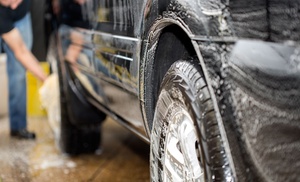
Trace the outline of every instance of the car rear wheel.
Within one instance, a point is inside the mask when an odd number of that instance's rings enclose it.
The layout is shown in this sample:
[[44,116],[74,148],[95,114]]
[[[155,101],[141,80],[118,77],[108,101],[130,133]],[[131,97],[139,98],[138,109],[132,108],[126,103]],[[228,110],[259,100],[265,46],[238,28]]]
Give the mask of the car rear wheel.
[[162,82],[160,91],[154,114],[154,120],[151,135],[150,167],[151,177],[151,181],[233,181],[232,169],[230,168],[229,164],[218,125],[211,97],[198,61],[191,60],[189,61],[178,61],[173,64],[164,77]]
[[[84,153],[89,153],[96,152],[100,149],[101,137],[101,123],[107,116],[103,113],[99,112],[95,113],[91,107],[92,106],[82,104],[79,100],[76,95],[72,90],[65,79],[67,79],[62,74],[61,70],[68,65],[64,64],[63,66],[58,66],[59,84],[60,101],[59,99],[60,107],[60,115],[61,120],[58,131],[57,135],[57,144],[61,151],[68,154],[73,155]],[[80,124],[75,124],[74,120],[82,120]],[[83,124],[85,123],[93,123],[91,124]],[[97,120],[92,122],[91,120]]]
[[74,125],[70,122],[70,117],[67,110],[67,105],[61,101],[61,115],[60,132],[58,140],[58,144],[61,151],[71,155],[75,155],[83,153],[88,153],[95,152],[100,149],[101,135],[100,130],[101,125],[96,125],[86,126],[85,128],[81,127],[80,128]]

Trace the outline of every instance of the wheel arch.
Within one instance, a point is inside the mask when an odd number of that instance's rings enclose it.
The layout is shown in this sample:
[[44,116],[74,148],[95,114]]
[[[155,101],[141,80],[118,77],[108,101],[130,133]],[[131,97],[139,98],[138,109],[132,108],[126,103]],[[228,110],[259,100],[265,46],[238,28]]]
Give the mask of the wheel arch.
[[141,79],[140,90],[142,111],[144,119],[148,134],[150,137],[151,130],[153,123],[153,116],[161,82],[165,74],[172,64],[176,61],[180,59],[188,59],[186,58],[197,56],[195,44],[194,46],[191,38],[193,35],[186,25],[182,21],[175,19],[166,18],[158,21],[152,27],[149,32],[144,59],[141,66],[144,69],[141,69]]
[[[181,19],[175,18],[162,18],[155,23],[150,30],[147,38],[143,60],[141,63],[140,91],[140,96],[142,112],[148,135],[151,136],[151,131],[153,123],[153,117],[157,100],[160,85],[164,75],[173,63],[178,60],[193,57],[198,58],[202,68],[203,73],[206,79],[209,90],[212,96],[213,103],[217,116],[218,124],[221,130],[221,134],[225,139],[224,143],[226,152],[228,155],[229,161],[231,168],[235,169],[235,165],[233,161],[226,134],[219,108],[216,97],[214,95],[214,91],[211,85],[208,72],[198,44],[194,38],[195,36],[188,26]],[[168,54],[168,52],[161,48],[169,46],[176,49],[173,54]],[[174,42],[167,42],[163,39],[169,40],[172,39],[172,35],[179,39]],[[233,173],[234,178],[237,179],[237,175],[234,170]],[[178,51],[177,48],[183,48],[182,51]],[[160,61],[164,57],[164,62]]]

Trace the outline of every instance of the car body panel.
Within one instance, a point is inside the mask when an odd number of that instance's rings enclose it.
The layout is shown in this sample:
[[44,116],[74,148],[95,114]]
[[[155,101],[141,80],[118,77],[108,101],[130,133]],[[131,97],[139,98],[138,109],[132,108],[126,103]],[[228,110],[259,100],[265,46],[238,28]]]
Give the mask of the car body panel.
[[[87,79],[82,78],[81,80],[89,80],[90,84],[86,84],[94,97],[101,103],[107,106],[111,111],[116,113],[125,120],[130,122],[137,130],[147,136],[142,119],[139,103],[138,92],[138,83],[140,52],[140,46],[141,42],[139,36],[139,32],[133,30],[133,27],[140,27],[136,22],[141,22],[140,18],[137,14],[137,10],[142,13],[142,7],[138,8],[130,4],[123,7],[122,1],[98,1],[99,4],[92,4],[96,1],[92,1],[85,6],[81,6],[82,17],[81,18],[84,26],[76,27],[68,26],[70,34],[77,34],[77,38],[82,37],[84,41],[72,40],[69,41],[69,47],[81,47],[80,59],[85,57],[88,61],[75,61],[78,69]],[[123,12],[126,12],[128,16],[123,17]],[[98,16],[95,12],[99,12],[102,16]],[[142,1],[136,4],[142,6]],[[125,103],[120,97],[126,99]],[[66,49],[63,54],[68,54]],[[68,17],[68,23],[72,18]],[[127,111],[131,107],[130,112]],[[98,20],[96,17],[100,17]],[[140,31],[139,28],[135,28]],[[135,9],[130,8],[135,7]]]
[[[156,47],[160,34],[165,27],[173,24],[178,26],[186,33],[200,58],[205,51],[201,50],[201,43],[211,41],[230,45],[234,45],[239,38],[247,37],[257,39],[265,38],[267,36],[260,34],[256,36],[250,32],[244,32],[238,31],[246,28],[239,25],[240,19],[234,19],[235,15],[244,10],[265,13],[267,7],[266,3],[260,3],[252,5],[247,9],[246,5],[242,3],[239,5],[230,4],[232,13],[228,8],[229,2],[225,2],[217,0],[213,1],[207,1],[201,0],[197,1],[179,0],[169,1],[147,0],[135,2],[131,1],[122,1],[118,0],[110,1],[103,0],[97,1],[90,1],[86,4],[80,5],[68,0],[62,0],[63,4],[74,3],[68,11],[73,15],[77,13],[73,18],[68,13],[62,17],[67,17],[64,23],[71,26],[60,28],[62,39],[66,42],[61,42],[62,46],[63,54],[68,55],[68,47],[80,47],[79,59],[70,61],[76,63],[76,74],[88,89],[93,97],[99,102],[107,107],[111,112],[116,113],[141,131],[145,137],[150,134],[150,130],[144,109],[145,105],[144,78],[148,76],[143,69],[147,69],[144,65],[153,62]],[[250,29],[256,32],[263,32],[266,30],[258,31],[253,23],[249,23]],[[204,59],[202,64],[212,64]],[[129,99],[125,102],[115,96],[122,98]],[[85,84],[83,80],[89,80],[90,84]],[[250,15],[249,21],[255,20]],[[128,108],[133,112],[128,113]],[[212,77],[207,73],[206,77]],[[87,78],[81,78],[80,74]],[[250,59],[244,61],[252,62]],[[262,25],[258,21],[257,25]],[[66,39],[65,36],[71,36]]]
[[[264,42],[276,40],[270,34],[270,26],[267,1],[254,1],[249,5],[246,0],[241,1],[201,0],[169,0],[165,1],[155,0],[142,0],[138,1],[128,0],[92,0],[85,4],[79,5],[70,0],[62,0],[63,4],[68,5],[62,16],[62,23],[58,30],[60,42],[59,48],[62,52],[61,61],[66,61],[79,82],[89,92],[85,96],[86,100],[116,120],[143,139],[148,142],[151,134],[152,116],[154,111],[148,108],[155,105],[155,95],[159,88],[159,79],[155,79],[157,75],[165,72],[159,70],[160,66],[166,69],[176,60],[171,60],[176,56],[178,46],[172,44],[160,47],[171,50],[167,61],[157,58],[157,53],[164,54],[164,50],[159,50],[159,46],[165,44],[161,40],[161,36],[166,32],[179,37],[176,44],[188,44],[188,49],[192,49],[193,56],[198,59],[203,71],[214,105],[221,134],[225,144],[227,154],[233,156],[228,156],[231,167],[241,169],[234,176],[240,179],[245,179],[249,170],[237,165],[247,154],[230,150],[245,147],[236,143],[243,137],[236,129],[243,128],[243,117],[239,117],[236,107],[243,103],[243,98],[234,98],[238,95],[231,90],[236,87],[243,86],[250,98],[256,94],[262,103],[272,107],[273,100],[268,96],[268,102],[264,102],[265,94],[260,90],[251,86],[265,86],[272,83],[281,85],[285,80],[290,80],[292,86],[292,96],[299,98],[299,57],[298,38],[292,39],[287,43],[285,38],[271,44]],[[277,100],[280,110],[288,105],[295,108],[299,106],[298,99],[291,102],[290,91],[285,96]],[[290,117],[299,118],[299,109],[293,109],[295,115],[289,115],[290,109],[281,116],[281,120],[288,121]],[[269,91],[276,90],[276,87],[265,87]],[[283,90],[291,87],[286,84]],[[182,43],[182,37],[188,41]],[[149,88],[155,90],[149,94]],[[180,28],[180,35],[176,34]],[[294,57],[292,62],[290,57]],[[248,75],[251,75],[250,81]]]
[[[249,92],[270,105],[276,106],[284,110],[294,109],[300,107],[299,103],[300,77],[299,60],[296,58],[299,50],[297,47],[273,43],[269,43],[261,41],[239,40],[235,45],[229,59],[229,66],[230,70],[229,74],[240,86],[245,88]],[[300,112],[296,109],[295,112]]]

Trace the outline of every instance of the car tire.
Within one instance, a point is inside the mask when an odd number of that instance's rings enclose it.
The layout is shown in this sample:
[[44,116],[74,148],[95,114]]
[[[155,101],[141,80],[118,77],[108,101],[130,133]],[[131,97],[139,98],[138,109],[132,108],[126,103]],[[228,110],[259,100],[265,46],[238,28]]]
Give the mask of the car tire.
[[[77,126],[72,123],[72,119],[71,114],[78,116],[78,113],[70,113],[73,112],[79,112],[69,107],[71,103],[68,103],[70,97],[76,98],[76,95],[71,91],[67,84],[66,79],[62,74],[62,69],[66,66],[66,64],[62,66],[58,66],[59,83],[60,101],[59,99],[60,107],[60,113],[61,119],[59,131],[57,139],[57,144],[60,150],[64,153],[71,155],[76,155],[84,153],[90,153],[99,151],[101,142],[101,123],[88,125],[83,125]],[[103,113],[100,118],[101,121],[105,119],[105,115]],[[88,113],[84,113],[84,115],[88,115]]]
[[101,135],[100,131],[101,131],[100,125],[93,125],[89,127],[83,128],[79,128],[75,126],[71,123],[68,115],[67,108],[66,104],[61,102],[61,126],[60,131],[61,129],[59,140],[59,146],[61,150],[62,151],[66,153],[71,155],[75,155],[85,153],[90,153],[95,152],[100,149]]
[[164,77],[161,85],[158,99],[155,110],[153,124],[151,132],[150,161],[150,165],[151,181],[233,181],[233,176],[224,147],[211,97],[198,60],[181,60],[172,64]]

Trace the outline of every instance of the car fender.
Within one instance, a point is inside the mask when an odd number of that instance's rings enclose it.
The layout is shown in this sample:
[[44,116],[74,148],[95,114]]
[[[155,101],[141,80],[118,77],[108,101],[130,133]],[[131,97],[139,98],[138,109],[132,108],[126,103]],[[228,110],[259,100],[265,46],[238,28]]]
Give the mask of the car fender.
[[299,102],[300,98],[299,89],[300,91],[300,71],[299,48],[292,46],[255,40],[239,40],[234,46],[229,59],[229,75],[236,84],[241,87],[254,96],[270,105],[274,105],[282,109],[288,109],[299,108],[300,104]]
[[[146,16],[146,27],[153,24],[152,20],[153,21],[157,21],[157,19],[153,19],[153,17],[157,17],[170,18],[176,20],[180,20],[184,22],[190,30],[192,34],[204,36],[208,37],[223,36],[231,36],[231,31],[228,25],[226,18],[229,14],[225,4],[219,0],[210,1],[202,0],[195,1],[183,0],[179,0],[171,1],[169,0],[165,1],[151,0],[147,0],[152,2],[151,9],[148,16]],[[147,20],[151,22],[147,24]],[[147,10],[147,4],[146,7]]]

